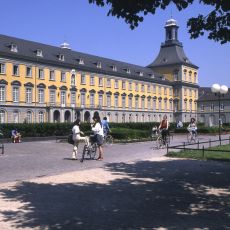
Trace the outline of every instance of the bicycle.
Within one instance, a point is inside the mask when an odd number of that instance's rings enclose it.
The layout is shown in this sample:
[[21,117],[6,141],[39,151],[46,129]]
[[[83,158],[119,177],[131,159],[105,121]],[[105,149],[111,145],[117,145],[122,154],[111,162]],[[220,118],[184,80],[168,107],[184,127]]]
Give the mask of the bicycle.
[[97,143],[95,141],[95,137],[94,135],[90,135],[89,138],[89,145],[85,144],[83,150],[82,154],[82,158],[81,158],[80,162],[83,162],[85,158],[85,156],[88,156],[88,158],[93,160],[96,159],[97,147]]
[[159,129],[155,130],[156,131],[152,132],[152,136],[150,136],[154,139],[152,140],[155,141],[155,145],[157,149],[159,149],[165,146],[165,147],[170,144],[170,136],[168,133],[166,136],[166,140],[163,140],[162,134],[162,130],[157,130]]
[[113,143],[113,139],[112,135],[108,134],[109,135],[104,135],[103,139],[103,143],[107,145],[112,145]]
[[187,138],[188,143],[192,143],[192,142],[196,143],[198,138],[197,135],[197,131],[194,129],[188,129]]

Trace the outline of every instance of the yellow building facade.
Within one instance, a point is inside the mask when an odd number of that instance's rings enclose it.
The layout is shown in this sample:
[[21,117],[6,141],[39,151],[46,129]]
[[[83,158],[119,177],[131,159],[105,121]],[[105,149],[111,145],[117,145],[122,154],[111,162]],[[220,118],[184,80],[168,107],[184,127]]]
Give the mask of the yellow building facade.
[[[167,38],[167,32],[178,28],[176,22],[168,20],[166,24],[166,36],[165,47],[161,47],[160,53],[154,62],[146,67],[139,66],[76,52],[71,50],[69,45],[65,43],[60,47],[56,47],[2,35],[0,35],[0,123],[43,122],[72,122],[77,118],[86,121],[90,121],[94,112],[98,111],[101,116],[107,116],[110,122],[141,122],[160,121],[165,113],[170,121],[180,120],[185,121],[196,116],[197,107],[196,102],[198,95],[198,68],[185,57],[174,58],[172,64],[170,59],[174,52],[172,48],[180,50],[182,46],[175,37],[171,39]],[[171,48],[171,53],[163,49]]]

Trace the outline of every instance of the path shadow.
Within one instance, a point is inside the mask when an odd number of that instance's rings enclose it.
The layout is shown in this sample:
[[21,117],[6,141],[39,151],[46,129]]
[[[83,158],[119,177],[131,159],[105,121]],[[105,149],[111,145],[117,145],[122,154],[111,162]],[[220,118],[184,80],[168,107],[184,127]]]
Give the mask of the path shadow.
[[3,199],[13,201],[22,201],[23,207],[19,210],[10,210],[1,212],[5,221],[13,221],[15,228],[64,229],[135,229],[154,229],[158,228],[175,229],[229,229],[230,225],[229,219],[230,207],[229,199],[230,173],[229,163],[217,162],[203,162],[191,160],[175,160],[171,161],[155,162],[146,161],[138,162],[133,164],[119,163],[115,163],[107,164],[105,169],[115,175],[123,176],[123,178],[113,180],[106,184],[93,183],[41,184],[26,182],[21,183],[10,189],[0,189],[0,193]]

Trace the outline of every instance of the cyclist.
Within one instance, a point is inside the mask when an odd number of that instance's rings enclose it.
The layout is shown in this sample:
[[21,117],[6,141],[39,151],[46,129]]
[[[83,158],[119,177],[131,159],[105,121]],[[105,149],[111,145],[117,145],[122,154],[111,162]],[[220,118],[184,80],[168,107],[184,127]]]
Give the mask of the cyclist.
[[165,115],[164,114],[163,119],[160,123],[159,127],[157,128],[161,131],[163,143],[165,146],[166,142],[166,138],[168,134],[169,136],[169,129],[168,131],[169,127],[169,123],[167,119],[167,115]]
[[187,129],[192,137],[192,135],[198,136],[197,135],[197,127],[195,118],[191,118],[190,122],[187,128]]
[[110,129],[109,124],[107,120],[107,117],[104,117],[102,121],[102,124],[104,137],[106,140],[106,138],[108,134],[109,132],[110,134]]

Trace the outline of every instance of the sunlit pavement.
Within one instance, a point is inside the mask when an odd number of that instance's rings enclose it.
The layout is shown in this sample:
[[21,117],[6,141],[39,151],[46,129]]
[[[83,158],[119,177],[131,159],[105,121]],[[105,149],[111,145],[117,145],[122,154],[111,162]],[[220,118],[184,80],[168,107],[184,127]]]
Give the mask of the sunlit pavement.
[[[229,219],[230,207],[230,162],[186,160],[172,159],[164,157],[166,149],[154,150],[152,142],[148,142],[124,144],[116,144],[104,147],[104,161],[87,160],[82,163],[71,160],[71,146],[65,143],[56,143],[52,141],[15,144],[6,144],[5,155],[0,157],[0,178],[1,183],[0,194],[0,222],[1,230],[50,229],[106,229],[161,229],[230,229]],[[186,141],[184,136],[174,136],[172,144],[180,144]],[[201,136],[200,141],[218,138],[213,136]]]

